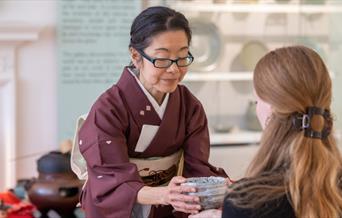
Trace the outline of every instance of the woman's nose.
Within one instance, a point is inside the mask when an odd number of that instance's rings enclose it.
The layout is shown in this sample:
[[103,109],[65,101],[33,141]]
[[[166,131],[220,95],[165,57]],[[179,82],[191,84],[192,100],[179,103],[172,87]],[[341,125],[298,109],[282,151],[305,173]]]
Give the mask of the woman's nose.
[[173,62],[167,69],[167,72],[174,73],[179,73],[179,68],[177,64],[175,63],[177,62]]

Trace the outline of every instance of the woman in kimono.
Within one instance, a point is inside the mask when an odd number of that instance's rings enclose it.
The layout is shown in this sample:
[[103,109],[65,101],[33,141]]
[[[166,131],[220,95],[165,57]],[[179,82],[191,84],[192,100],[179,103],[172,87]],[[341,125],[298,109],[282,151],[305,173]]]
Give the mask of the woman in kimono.
[[[323,61],[317,53],[311,49],[301,46],[293,46],[277,49],[270,52],[260,60],[256,66],[253,79],[257,102],[257,113],[264,130],[262,137],[260,150],[250,165],[246,178],[236,182],[230,188],[231,190],[225,199],[222,216],[224,218],[265,218],[269,217],[328,218],[342,217],[342,196],[341,187],[342,161],[341,154],[332,133],[333,120],[331,116],[332,86],[328,71]],[[208,217],[214,218],[222,217],[219,210],[209,210],[193,216],[193,218]]]
[[204,110],[201,104],[186,87],[180,84],[194,58],[190,52],[191,31],[187,20],[184,15],[169,8],[163,7],[151,7],[140,13],[135,19],[131,27],[129,48],[131,56],[131,65],[124,68],[121,77],[118,82],[106,91],[96,100],[78,134],[78,145],[87,165],[88,179],[82,191],[80,202],[88,218],[95,218],[106,217],[110,218],[147,217],[174,217],[178,212],[189,213],[197,213],[200,209],[198,197],[184,194],[184,192],[195,192],[193,188],[179,185],[188,177],[209,176],[227,176],[222,169],[214,167],[208,163],[209,153],[209,138],[207,122]]

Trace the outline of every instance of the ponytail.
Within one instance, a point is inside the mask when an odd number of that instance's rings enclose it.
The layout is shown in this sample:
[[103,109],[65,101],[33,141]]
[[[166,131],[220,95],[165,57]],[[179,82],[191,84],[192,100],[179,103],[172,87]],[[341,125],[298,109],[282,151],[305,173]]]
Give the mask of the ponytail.
[[291,146],[292,159],[289,173],[288,187],[294,209],[297,217],[340,217],[342,206],[342,196],[339,182],[342,170],[341,167],[342,166],[340,154],[335,141],[331,135],[325,140],[304,137],[303,134],[298,134],[298,137],[296,138]]

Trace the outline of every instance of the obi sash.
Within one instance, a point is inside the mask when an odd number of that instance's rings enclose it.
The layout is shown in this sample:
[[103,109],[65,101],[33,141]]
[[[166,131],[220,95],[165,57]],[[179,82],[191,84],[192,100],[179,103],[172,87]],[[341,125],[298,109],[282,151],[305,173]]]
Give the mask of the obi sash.
[[140,158],[129,158],[129,162],[136,164],[138,168],[138,172],[144,183],[148,186],[158,186],[167,185],[171,178],[178,175],[181,176],[182,174],[184,162],[183,150],[182,149],[177,152],[168,156],[164,157]]

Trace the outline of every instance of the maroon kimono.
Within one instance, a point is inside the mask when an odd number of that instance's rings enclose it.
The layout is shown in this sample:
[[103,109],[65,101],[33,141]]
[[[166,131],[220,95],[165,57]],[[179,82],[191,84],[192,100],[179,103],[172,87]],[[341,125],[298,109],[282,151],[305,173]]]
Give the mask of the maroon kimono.
[[[170,155],[182,148],[184,149],[184,164],[183,177],[212,176],[227,176],[222,169],[214,167],[208,163],[210,145],[207,121],[204,110],[201,104],[184,85],[179,85],[175,91],[169,95],[169,100],[162,121],[141,89],[133,75],[125,68],[117,84],[111,87],[99,97],[92,107],[90,112],[79,133],[80,150],[87,162],[88,180],[81,196],[81,205],[85,210],[87,218],[99,218],[103,217],[114,218],[129,218],[133,207],[136,202],[137,193],[144,185],[137,171],[136,165],[129,162],[129,157],[142,158]],[[148,147],[142,152],[135,152],[135,147],[137,143],[143,124],[160,126],[158,131]],[[155,217],[172,217],[172,213],[162,214],[155,212]],[[150,106],[147,111],[145,106]]]

